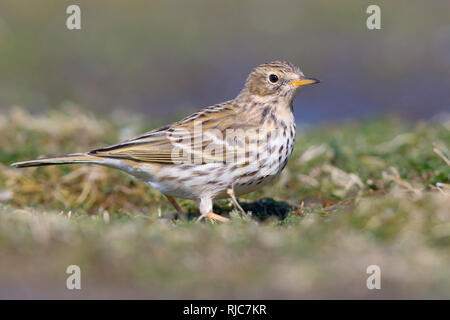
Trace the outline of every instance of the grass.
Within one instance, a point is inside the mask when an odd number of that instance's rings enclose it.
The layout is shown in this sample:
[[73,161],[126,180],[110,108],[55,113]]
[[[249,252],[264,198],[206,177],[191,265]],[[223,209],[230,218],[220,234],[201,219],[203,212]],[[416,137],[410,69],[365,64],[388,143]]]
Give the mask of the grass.
[[[320,127],[298,133],[294,153],[287,167],[276,182],[239,200],[252,215],[241,219],[228,200],[219,200],[214,210],[231,217],[231,222],[224,224],[200,223],[173,219],[175,212],[158,192],[118,171],[96,166],[52,166],[18,170],[8,166],[14,161],[86,150],[126,138],[152,127],[130,124],[139,118],[118,117],[102,120],[75,106],[42,115],[31,115],[17,107],[0,115],[0,297],[129,298],[450,298],[450,168],[449,161],[450,123],[446,120],[409,124],[393,119],[381,119]],[[66,267],[72,264],[80,265],[82,272],[82,291],[65,290]],[[374,264],[381,267],[382,290],[368,290],[366,267]],[[195,204],[187,200],[180,202],[193,218],[197,213]]]

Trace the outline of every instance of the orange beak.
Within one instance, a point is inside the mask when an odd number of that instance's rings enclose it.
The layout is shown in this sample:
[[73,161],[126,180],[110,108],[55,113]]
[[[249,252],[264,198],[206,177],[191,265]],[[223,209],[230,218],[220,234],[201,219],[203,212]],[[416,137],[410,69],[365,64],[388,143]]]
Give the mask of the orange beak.
[[290,82],[291,85],[294,85],[299,87],[302,86],[319,83],[320,82],[318,79],[306,77],[304,77],[300,80],[295,80]]

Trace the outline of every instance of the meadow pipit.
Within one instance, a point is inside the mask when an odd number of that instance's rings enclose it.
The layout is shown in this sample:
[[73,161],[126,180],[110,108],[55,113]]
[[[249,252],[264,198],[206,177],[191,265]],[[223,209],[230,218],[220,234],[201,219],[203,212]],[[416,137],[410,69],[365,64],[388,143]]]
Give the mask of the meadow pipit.
[[318,83],[316,79],[306,77],[298,67],[286,62],[275,61],[257,66],[249,75],[242,90],[235,99],[206,108],[172,124],[151,131],[118,144],[93,150],[88,152],[14,163],[15,167],[25,167],[60,164],[89,163],[120,169],[154,187],[166,196],[180,214],[184,213],[173,197],[199,200],[200,218],[208,217],[214,220],[227,221],[225,217],[213,213],[213,199],[230,197],[239,210],[245,214],[236,199],[236,195],[249,193],[268,183],[282,171],[291,155],[294,145],[296,128],[292,108],[292,101],[301,86]]

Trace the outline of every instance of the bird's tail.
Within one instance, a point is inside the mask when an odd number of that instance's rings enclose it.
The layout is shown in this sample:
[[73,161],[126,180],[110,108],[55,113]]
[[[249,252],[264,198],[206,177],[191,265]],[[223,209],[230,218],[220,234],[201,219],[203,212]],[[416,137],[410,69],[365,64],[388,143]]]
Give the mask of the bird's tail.
[[10,165],[19,168],[38,166],[53,165],[67,164],[86,163],[98,163],[101,158],[84,153],[77,153],[73,154],[69,154],[61,156],[45,158],[14,163]]

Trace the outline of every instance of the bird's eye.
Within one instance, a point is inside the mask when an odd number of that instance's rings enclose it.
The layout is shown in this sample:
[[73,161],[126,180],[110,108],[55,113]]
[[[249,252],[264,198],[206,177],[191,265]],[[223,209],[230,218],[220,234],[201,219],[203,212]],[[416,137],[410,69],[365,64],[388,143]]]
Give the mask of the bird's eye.
[[271,83],[275,83],[278,82],[279,79],[277,75],[273,74],[270,74],[269,76],[269,80]]

